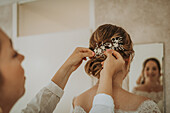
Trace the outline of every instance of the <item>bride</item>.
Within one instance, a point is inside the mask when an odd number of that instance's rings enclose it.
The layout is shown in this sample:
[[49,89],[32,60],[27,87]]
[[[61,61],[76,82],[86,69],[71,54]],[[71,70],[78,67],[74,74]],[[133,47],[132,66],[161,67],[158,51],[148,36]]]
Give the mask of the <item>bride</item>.
[[138,86],[134,88],[132,92],[137,95],[143,96],[153,100],[154,102],[158,104],[158,106],[163,113],[163,86],[161,84],[160,77],[162,76],[161,73],[161,66],[159,60],[155,58],[149,58],[144,61],[143,66],[142,72],[138,80],[137,79]]
[[[112,95],[111,95],[114,101],[115,107],[114,109],[115,113],[135,113],[133,112],[142,113],[152,113],[152,112],[156,113],[160,113],[160,111],[156,104],[151,100],[145,97],[139,96],[131,93],[127,91],[122,88],[122,83],[129,71],[130,64],[133,58],[134,53],[133,46],[130,36],[123,28],[113,25],[109,24],[105,24],[98,27],[97,29],[92,35],[90,39],[89,46],[90,49],[95,52],[95,56],[88,61],[85,66],[85,70],[87,74],[95,77],[99,79],[102,72],[103,67],[107,68],[107,72],[112,71],[112,67],[104,67],[106,56],[103,52],[110,50],[108,49],[113,49],[120,53],[123,58],[125,62],[125,64],[126,72],[117,72],[115,76],[113,76],[112,85]],[[90,110],[92,106],[93,99],[96,94],[100,81],[98,81],[94,86],[78,96],[73,100],[73,113],[88,113]]]

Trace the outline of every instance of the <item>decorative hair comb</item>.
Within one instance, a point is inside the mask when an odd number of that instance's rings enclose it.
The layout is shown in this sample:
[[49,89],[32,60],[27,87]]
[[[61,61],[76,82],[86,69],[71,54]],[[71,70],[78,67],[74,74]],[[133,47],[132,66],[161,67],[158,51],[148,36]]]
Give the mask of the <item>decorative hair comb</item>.
[[99,47],[97,43],[96,42],[96,46],[94,50],[95,54],[95,58],[97,56],[103,56],[104,55],[104,51],[106,51],[106,49],[110,49],[119,50],[123,51],[124,50],[123,45],[123,37],[115,37],[117,38],[113,38],[112,37],[111,42],[109,42],[103,43],[103,42],[102,40],[102,45],[100,46]]

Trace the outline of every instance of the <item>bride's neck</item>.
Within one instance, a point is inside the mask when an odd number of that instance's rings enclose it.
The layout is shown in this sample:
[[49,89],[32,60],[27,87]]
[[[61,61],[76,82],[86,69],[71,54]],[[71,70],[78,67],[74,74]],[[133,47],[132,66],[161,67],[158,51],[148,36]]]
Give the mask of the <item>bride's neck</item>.
[[156,81],[151,81],[150,79],[146,79],[145,82],[146,85],[149,86],[153,87],[157,87],[158,83],[159,85],[158,81],[154,80]]

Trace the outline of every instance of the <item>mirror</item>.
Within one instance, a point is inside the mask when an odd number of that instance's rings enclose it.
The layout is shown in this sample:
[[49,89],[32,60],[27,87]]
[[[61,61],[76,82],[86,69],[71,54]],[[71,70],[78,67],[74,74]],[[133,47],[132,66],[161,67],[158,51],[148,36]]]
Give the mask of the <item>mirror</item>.
[[[163,108],[163,85],[164,65],[164,48],[163,43],[152,43],[148,44],[138,44],[134,45],[134,47],[135,55],[131,64],[129,75],[129,91],[134,93],[138,95],[144,96],[153,100],[157,103],[161,110],[162,112]],[[151,59],[147,61],[142,75],[143,63],[144,61],[149,58],[156,58],[160,64],[161,69],[160,70],[160,75],[159,73],[159,69],[157,64],[154,59]],[[140,75],[142,77],[139,79]],[[138,79],[138,84],[136,83],[137,81]]]

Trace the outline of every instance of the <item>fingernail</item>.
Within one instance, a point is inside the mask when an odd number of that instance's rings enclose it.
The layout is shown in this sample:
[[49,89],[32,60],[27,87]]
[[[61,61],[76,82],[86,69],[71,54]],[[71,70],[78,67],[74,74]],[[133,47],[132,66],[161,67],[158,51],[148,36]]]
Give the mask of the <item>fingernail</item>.
[[112,49],[108,49],[105,51],[110,51]]
[[95,54],[93,51],[92,53],[93,57]]

